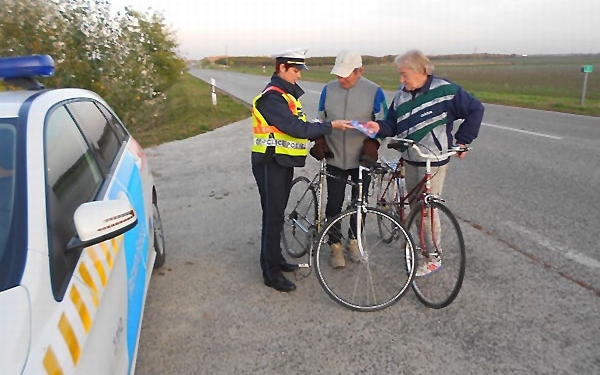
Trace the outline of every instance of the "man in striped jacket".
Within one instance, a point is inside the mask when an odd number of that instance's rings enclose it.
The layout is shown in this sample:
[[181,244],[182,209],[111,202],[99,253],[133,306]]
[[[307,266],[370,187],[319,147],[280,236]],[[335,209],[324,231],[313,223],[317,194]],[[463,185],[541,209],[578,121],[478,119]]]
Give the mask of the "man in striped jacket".
[[[395,136],[411,139],[420,143],[427,152],[439,154],[447,153],[454,144],[465,146],[469,144],[477,137],[483,117],[484,109],[482,103],[459,86],[445,79],[433,76],[434,68],[429,59],[420,50],[412,50],[404,54],[397,56],[395,60],[401,84],[390,105],[386,119],[381,121],[371,121],[366,125],[372,130],[378,132],[378,137],[388,137]],[[414,150],[407,149],[402,153],[406,163],[406,186],[409,192],[423,177],[425,162]],[[449,157],[432,163],[431,194],[441,195],[444,181],[448,169]],[[424,262],[417,269],[416,276],[425,276],[441,267],[441,260],[431,255],[428,262]],[[463,120],[454,132],[454,120]],[[457,154],[457,158],[465,158],[466,152]]]

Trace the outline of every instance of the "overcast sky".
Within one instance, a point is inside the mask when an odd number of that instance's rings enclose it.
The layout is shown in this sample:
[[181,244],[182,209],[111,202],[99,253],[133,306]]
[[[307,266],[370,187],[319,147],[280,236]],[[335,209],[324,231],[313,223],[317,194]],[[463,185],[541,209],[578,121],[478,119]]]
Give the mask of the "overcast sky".
[[193,2],[186,0],[109,0],[114,12],[128,5],[139,11],[152,10],[162,13],[168,26],[176,32],[180,55],[193,59],[218,55],[241,56],[256,56],[269,55],[294,47],[308,48],[308,56],[335,56],[340,49],[353,49],[365,55],[381,56],[398,54],[412,48],[419,48],[428,55],[472,53],[535,54],[600,53],[600,0],[373,0],[369,1],[339,0],[254,0],[197,0]]

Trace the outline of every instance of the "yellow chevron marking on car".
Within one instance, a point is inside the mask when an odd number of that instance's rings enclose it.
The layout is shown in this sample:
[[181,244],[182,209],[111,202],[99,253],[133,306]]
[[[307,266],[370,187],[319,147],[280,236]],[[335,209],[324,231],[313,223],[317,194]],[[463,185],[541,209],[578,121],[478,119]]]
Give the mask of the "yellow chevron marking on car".
[[60,334],[55,337],[47,348],[43,361],[44,367],[48,375],[63,375],[65,370],[77,365],[81,355],[82,345],[92,327],[95,311],[99,304],[100,297],[105,288],[116,257],[124,243],[124,234],[120,236],[85,249],[77,269],[80,279],[87,288],[83,290],[75,284],[70,285],[69,299],[74,307],[65,309],[61,314],[57,327]]
[[[109,269],[112,269],[114,261],[113,258],[111,251],[107,243],[103,242],[99,244],[99,245],[106,260],[108,264]],[[115,239],[111,239],[111,244],[114,250],[115,248],[116,250],[117,243],[113,240]]]
[[87,249],[97,274],[99,276],[102,286],[105,287],[107,282],[107,275],[101,260],[93,247]]
[[98,289],[92,277],[84,263],[82,262],[79,267],[79,273],[85,283],[93,292],[91,294],[95,307],[97,307],[99,303],[99,298]]
[[48,348],[45,354],[43,362],[45,370],[48,375],[62,375],[63,371],[59,364],[58,360],[52,348]]
[[74,330],[71,324],[65,314],[64,312],[61,316],[58,327],[64,340],[68,347],[72,359],[74,364],[77,364],[81,353],[81,349]]
[[86,334],[88,333],[91,327],[92,321],[89,311],[82,298],[76,286],[74,284],[70,293],[70,297],[78,312],[81,320],[83,324]]

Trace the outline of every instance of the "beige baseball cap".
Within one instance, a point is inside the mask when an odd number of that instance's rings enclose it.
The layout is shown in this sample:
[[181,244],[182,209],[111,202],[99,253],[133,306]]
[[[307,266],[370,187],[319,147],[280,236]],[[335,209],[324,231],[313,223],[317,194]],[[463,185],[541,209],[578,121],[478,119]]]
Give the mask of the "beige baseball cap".
[[330,73],[337,76],[342,77],[347,77],[351,74],[354,69],[362,67],[362,58],[360,54],[356,52],[347,50],[343,50],[337,55],[334,66]]

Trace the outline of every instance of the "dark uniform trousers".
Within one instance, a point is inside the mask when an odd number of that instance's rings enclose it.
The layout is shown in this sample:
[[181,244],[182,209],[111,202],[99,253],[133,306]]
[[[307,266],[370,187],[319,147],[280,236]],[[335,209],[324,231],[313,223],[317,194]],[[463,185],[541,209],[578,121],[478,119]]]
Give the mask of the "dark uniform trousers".
[[285,264],[286,261],[282,254],[280,243],[281,233],[283,226],[285,209],[288,201],[294,171],[294,167],[285,167],[278,164],[275,160],[271,160],[252,164],[252,169],[259,191],[261,199],[262,213],[262,223],[260,261],[264,279],[270,279],[274,276],[281,273],[280,265]]

